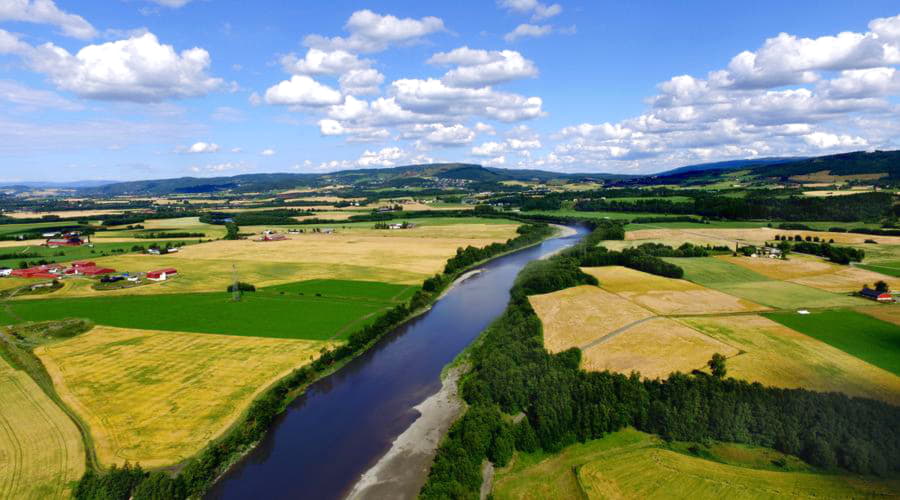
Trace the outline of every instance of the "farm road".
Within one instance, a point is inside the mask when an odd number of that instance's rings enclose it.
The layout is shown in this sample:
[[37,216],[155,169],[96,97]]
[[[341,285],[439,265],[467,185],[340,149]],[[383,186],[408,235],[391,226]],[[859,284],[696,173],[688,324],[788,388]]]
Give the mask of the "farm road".
[[620,335],[631,328],[647,321],[659,318],[661,316],[651,316],[633,322],[619,328],[601,337],[579,347],[583,351],[595,346],[605,343]]

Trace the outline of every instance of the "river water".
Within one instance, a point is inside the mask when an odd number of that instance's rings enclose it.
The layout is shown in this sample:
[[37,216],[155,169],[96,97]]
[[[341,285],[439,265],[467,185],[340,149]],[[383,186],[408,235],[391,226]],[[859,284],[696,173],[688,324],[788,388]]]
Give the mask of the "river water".
[[526,263],[574,243],[587,232],[579,227],[575,235],[551,239],[540,244],[494,260],[480,267],[484,271],[460,282],[427,312],[382,338],[376,345],[334,374],[311,385],[303,395],[295,400],[277,421],[262,442],[215,485],[206,497],[215,499],[298,499],[334,499],[346,495],[363,473],[375,464],[390,448],[392,443],[420,414],[413,408],[441,388],[440,372],[505,309],[515,277]]

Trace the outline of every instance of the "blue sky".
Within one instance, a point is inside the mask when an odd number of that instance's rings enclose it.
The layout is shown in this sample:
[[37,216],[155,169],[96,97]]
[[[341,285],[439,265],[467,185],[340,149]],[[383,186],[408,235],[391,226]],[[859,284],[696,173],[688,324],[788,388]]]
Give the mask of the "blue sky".
[[124,179],[225,175],[253,172],[312,172],[439,161],[467,161],[508,168],[537,168],[562,171],[646,173],[692,163],[759,156],[806,155],[900,147],[900,6],[894,1],[699,2],[526,0],[349,2],[197,0],[0,0],[0,182],[35,180]]

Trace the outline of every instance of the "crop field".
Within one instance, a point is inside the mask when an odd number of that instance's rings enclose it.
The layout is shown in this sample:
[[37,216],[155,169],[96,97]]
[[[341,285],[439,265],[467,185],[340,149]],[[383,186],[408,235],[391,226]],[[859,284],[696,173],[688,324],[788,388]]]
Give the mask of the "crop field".
[[[111,228],[116,230],[96,233],[92,238],[98,239],[119,238],[126,238],[149,232],[181,232],[204,233],[206,238],[215,239],[220,238],[226,234],[226,230],[224,225],[216,225],[203,223],[199,221],[199,217],[183,217],[181,218],[159,219],[149,219],[138,224],[144,226],[144,230],[122,230],[125,226],[115,226]],[[153,240],[141,240],[144,241],[155,241]]]
[[730,262],[731,257],[721,258],[707,257],[703,258],[667,258],[663,259],[684,268],[685,278],[696,283],[760,304],[781,309],[789,309],[801,307],[816,308],[854,306],[865,305],[863,299],[846,295],[837,294],[791,282],[771,280],[762,274]]
[[60,408],[50,400],[31,378],[23,371],[15,370],[0,357],[0,498],[47,499],[60,499],[69,498],[71,482],[79,480],[85,469],[85,455],[82,438],[76,426]]
[[330,280],[318,280],[287,285],[283,287],[244,293],[240,302],[232,301],[231,294],[224,292],[204,293],[60,298],[10,301],[0,311],[0,324],[11,324],[22,320],[33,321],[57,320],[70,317],[90,319],[98,324],[126,328],[263,337],[320,340],[345,337],[355,330],[374,320],[376,316],[409,296],[411,292],[409,286]]
[[806,236],[823,238],[827,241],[833,239],[838,244],[863,245],[866,239],[875,239],[880,244],[900,244],[900,237],[892,236],[875,236],[862,234],[820,231],[786,230],[766,227],[746,228],[735,228],[707,227],[707,225],[693,224],[691,228],[685,229],[664,228],[635,230],[626,232],[626,241],[670,241],[691,242],[697,244],[723,244],[732,246],[736,243],[759,245],[768,241],[773,241],[776,235]]
[[642,319],[652,317],[653,313],[617,295],[590,285],[584,285],[547,294],[529,296],[530,303],[543,323],[544,345],[549,352],[560,352],[573,347],[579,347]]
[[790,313],[767,313],[765,316],[790,328],[826,343],[894,374],[900,376],[900,330],[898,326],[852,310],[828,310],[811,312],[808,316]]
[[[111,242],[95,243],[93,248],[86,246],[75,247],[53,248],[38,245],[9,247],[0,249],[0,254],[18,253],[16,257],[0,260],[0,267],[18,268],[21,261],[34,261],[43,259],[59,263],[63,263],[78,260],[95,260],[108,256],[132,252],[132,247],[136,245],[148,247],[151,243],[165,244],[167,240],[130,240],[126,242]],[[193,243],[197,240],[183,239],[173,241],[186,243]]]
[[711,316],[679,318],[681,322],[741,352],[735,355],[729,354],[727,362],[728,376],[770,386],[790,388],[802,388],[823,392],[841,392],[846,394],[883,400],[893,404],[900,404],[900,377],[832,346],[759,315],[743,315],[739,316]]
[[900,280],[878,273],[856,267],[834,264],[817,257],[797,254],[792,254],[787,260],[777,259],[722,256],[718,258],[745,268],[775,280],[783,280],[798,284],[831,292],[852,292],[857,291],[865,284],[871,285],[880,280],[886,281],[892,288],[900,287]]
[[294,369],[308,362],[329,344],[324,342],[130,330],[97,326],[89,333],[60,342],[39,347],[35,351],[48,370],[61,397],[88,423],[100,462],[104,465],[138,462],[145,467],[158,467],[177,463],[196,453],[230,426],[265,387]]
[[[886,261],[878,261],[870,263],[868,257],[866,260],[867,264],[863,264],[856,266],[864,269],[885,275],[891,276],[896,278],[900,278],[900,260]],[[900,251],[898,251],[896,255],[900,255]]]
[[649,274],[619,266],[606,266],[595,268],[583,268],[583,271],[596,277],[600,282],[600,286],[658,314],[666,315],[681,314],[707,314],[718,313],[760,311],[768,308],[747,300],[704,287],[688,281],[672,279]]
[[857,308],[856,311],[863,313],[881,320],[887,322],[900,326],[900,305],[890,305],[878,304],[880,305],[875,305]]
[[729,357],[738,353],[737,349],[694,330],[668,318],[654,318],[628,328],[618,335],[605,342],[584,349],[582,367],[589,371],[602,371],[606,370],[628,374],[634,371],[640,372],[645,379],[666,378],[670,374],[677,371],[688,373],[695,369],[702,369],[715,352]]
[[[570,446],[555,455],[518,453],[509,467],[497,471],[492,494],[497,500],[524,499],[675,498],[717,499],[722,498],[780,498],[813,496],[823,498],[856,498],[894,495],[900,485],[897,480],[878,480],[849,475],[818,473],[795,458],[764,448],[717,443],[705,450],[711,457],[707,459],[681,452],[682,443],[673,443],[669,448],[657,438],[629,428],[609,435],[604,438]],[[787,465],[783,470],[770,464],[777,459],[784,459]]]
[[864,284],[873,287],[877,281],[886,281],[892,290],[900,289],[900,279],[873,271],[849,266],[841,266],[841,268],[832,273],[806,277],[790,280],[791,282],[832,292],[858,292]]

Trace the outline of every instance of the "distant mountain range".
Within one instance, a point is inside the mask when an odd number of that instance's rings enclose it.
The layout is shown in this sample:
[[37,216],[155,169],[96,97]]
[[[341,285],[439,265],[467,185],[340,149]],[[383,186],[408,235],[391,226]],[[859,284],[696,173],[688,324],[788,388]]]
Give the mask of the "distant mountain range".
[[359,169],[320,174],[297,173],[248,174],[223,177],[201,178],[190,177],[122,182],[109,181],[49,182],[27,182],[0,184],[0,188],[22,190],[45,189],[73,189],[82,194],[103,196],[208,193],[223,191],[248,192],[260,192],[291,189],[302,186],[313,187],[332,185],[354,186],[363,189],[424,187],[438,185],[442,187],[488,185],[505,181],[556,181],[579,182],[597,181],[616,184],[672,184],[712,182],[736,170],[748,170],[749,175],[760,178],[786,179],[790,177],[828,171],[832,175],[883,174],[882,178],[900,179],[900,151],[877,151],[873,152],[856,152],[808,158],[802,157],[780,157],[736,160],[690,165],[659,173],[646,175],[633,175],[598,173],[562,173],[537,170],[509,169],[486,167],[477,164],[453,163],[414,165],[389,168]]

